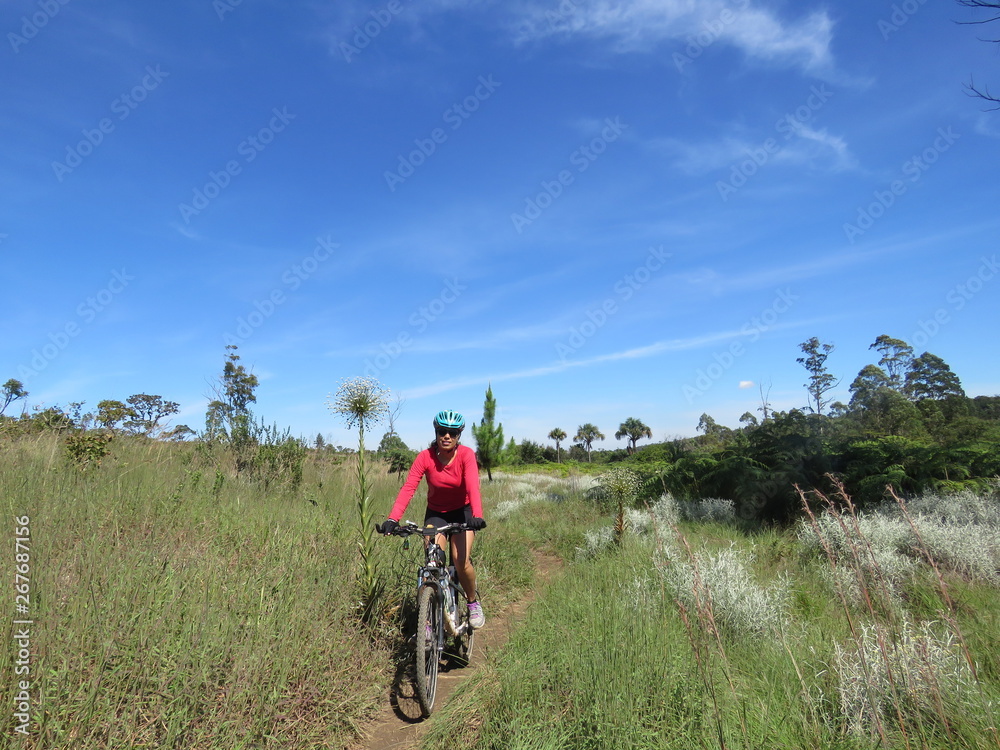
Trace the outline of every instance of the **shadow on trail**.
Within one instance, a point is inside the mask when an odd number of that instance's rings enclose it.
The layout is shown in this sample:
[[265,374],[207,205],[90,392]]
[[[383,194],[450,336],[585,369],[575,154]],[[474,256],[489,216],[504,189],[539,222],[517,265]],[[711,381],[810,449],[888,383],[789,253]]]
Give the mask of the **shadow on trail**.
[[[392,654],[396,666],[390,690],[389,702],[393,712],[402,722],[409,724],[418,724],[426,720],[417,696],[415,658],[415,636],[411,636],[400,642]],[[455,673],[459,673],[469,665],[469,661],[461,655],[457,644],[449,638],[439,666],[439,678]],[[416,614],[406,611],[404,618],[408,632],[412,632],[416,623]],[[435,709],[440,700],[444,699],[449,691],[439,685]]]

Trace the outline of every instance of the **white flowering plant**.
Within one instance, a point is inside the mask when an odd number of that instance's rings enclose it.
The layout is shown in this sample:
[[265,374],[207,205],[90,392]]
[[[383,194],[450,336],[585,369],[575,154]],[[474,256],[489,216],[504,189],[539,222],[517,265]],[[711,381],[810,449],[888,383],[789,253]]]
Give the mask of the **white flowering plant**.
[[377,424],[388,414],[389,408],[390,391],[375,379],[367,376],[343,380],[336,393],[328,398],[327,405],[330,411],[343,419],[349,429],[358,426],[362,433],[366,428]]
[[328,397],[327,405],[331,412],[343,419],[349,428],[358,427],[359,444],[357,455],[357,506],[359,522],[358,547],[361,566],[361,617],[363,622],[371,622],[381,592],[376,562],[374,558],[374,541],[375,510],[369,494],[365,457],[364,433],[366,429],[378,423],[388,414],[390,391],[375,379],[367,376],[343,380],[335,395]]

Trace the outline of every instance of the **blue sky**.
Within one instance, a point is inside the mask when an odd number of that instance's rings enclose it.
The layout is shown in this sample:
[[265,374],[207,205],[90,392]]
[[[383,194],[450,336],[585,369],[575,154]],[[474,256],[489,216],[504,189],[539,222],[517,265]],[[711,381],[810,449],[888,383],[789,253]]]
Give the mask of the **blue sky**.
[[2,13],[0,268],[2,272],[0,379],[22,379],[32,408],[156,393],[182,406],[174,422],[202,429],[207,400],[231,342],[259,379],[257,413],[298,435],[349,445],[353,438],[323,405],[342,379],[370,374],[404,398],[397,429],[412,447],[429,439],[432,414],[448,407],[480,419],[485,388],[492,381],[506,435],[545,442],[549,430],[594,422],[609,439],[628,416],[645,420],[658,440],[693,433],[703,411],[730,426],[759,406],[762,387],[776,409],[806,406],[800,344],[814,335],[836,347],[826,364],[841,379],[839,398],[862,367],[878,358],[868,345],[885,333],[944,358],[972,395],[1000,393],[997,364],[1000,115],[965,93],[969,80],[1000,90],[997,46],[980,41],[985,28],[956,24],[975,17],[955,2],[768,2],[732,0],[278,2],[274,0],[179,0],[168,4],[50,0],[7,0]]

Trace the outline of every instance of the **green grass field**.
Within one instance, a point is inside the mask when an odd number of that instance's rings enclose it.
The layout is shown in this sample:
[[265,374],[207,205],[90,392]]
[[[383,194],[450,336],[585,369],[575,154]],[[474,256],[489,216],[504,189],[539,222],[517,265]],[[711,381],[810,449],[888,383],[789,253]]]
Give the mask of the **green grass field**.
[[[589,530],[562,578],[543,593],[504,652],[438,718],[424,748],[468,747],[505,749],[692,748],[990,748],[1000,747],[1000,657],[994,644],[1000,642],[1000,506],[996,498],[966,496],[955,501],[931,497],[910,505],[908,517],[890,506],[867,516],[854,516],[835,503],[815,511],[817,521],[786,530],[749,534],[728,523],[683,521],[703,511],[670,503],[628,514],[631,530],[617,547],[609,528]],[[539,497],[514,509],[507,522],[551,512],[551,500]]]
[[[59,440],[47,437],[5,444],[0,455],[0,482],[9,538],[7,561],[13,578],[15,517],[30,518],[31,732],[18,746],[26,748],[342,748],[383,704],[393,669],[392,655],[399,639],[401,605],[412,586],[418,550],[403,551],[395,539],[378,546],[386,589],[380,622],[368,630],[358,626],[354,500],[350,465],[308,463],[303,483],[294,492],[233,479],[202,465],[192,447],[119,439],[102,465],[83,472],[71,465]],[[525,559],[498,534],[485,535],[479,549],[484,583],[508,599],[531,579]],[[378,466],[372,473],[375,497],[389,508],[399,484]],[[0,683],[16,689],[12,617],[6,634],[11,656],[0,665]],[[12,709],[3,717],[4,737],[19,739]]]
[[[476,562],[485,601],[497,611],[533,585],[530,549],[560,556],[565,565],[555,581],[542,590],[507,646],[432,720],[425,747],[526,748],[894,748],[997,747],[1000,688],[997,500],[948,507],[944,525],[918,521],[916,539],[900,517],[860,518],[817,511],[816,525],[749,534],[722,520],[695,523],[670,503],[629,514],[629,532],[617,546],[589,494],[591,478],[518,474],[483,485],[489,528],[476,543]],[[377,546],[383,593],[372,627],[359,626],[353,478],[350,465],[309,459],[299,487],[262,486],[218,473],[192,446],[117,439],[104,463],[83,472],[70,463],[59,439],[48,435],[4,444],[0,450],[0,484],[8,525],[8,561],[13,579],[15,518],[30,517],[31,727],[26,738],[17,734],[12,699],[3,722],[3,743],[25,748],[340,748],[355,739],[384,703],[403,632],[419,551],[387,538]],[[15,626],[10,624],[0,680],[9,696],[17,690]],[[388,510],[400,481],[375,465],[373,497]],[[423,505],[417,500],[407,517],[417,518]]]

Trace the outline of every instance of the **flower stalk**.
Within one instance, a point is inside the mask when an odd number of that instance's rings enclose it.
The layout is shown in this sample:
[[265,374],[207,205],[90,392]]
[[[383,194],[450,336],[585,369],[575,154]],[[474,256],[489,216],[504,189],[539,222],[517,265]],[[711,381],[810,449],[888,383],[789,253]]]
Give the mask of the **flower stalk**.
[[375,554],[375,509],[373,500],[370,496],[365,447],[365,430],[379,423],[388,413],[389,391],[374,378],[360,377],[343,381],[335,396],[327,402],[328,408],[336,415],[343,419],[348,428],[358,427],[358,447],[356,467],[356,503],[358,522],[356,540],[359,556],[360,613],[363,622],[370,623],[381,591]]

